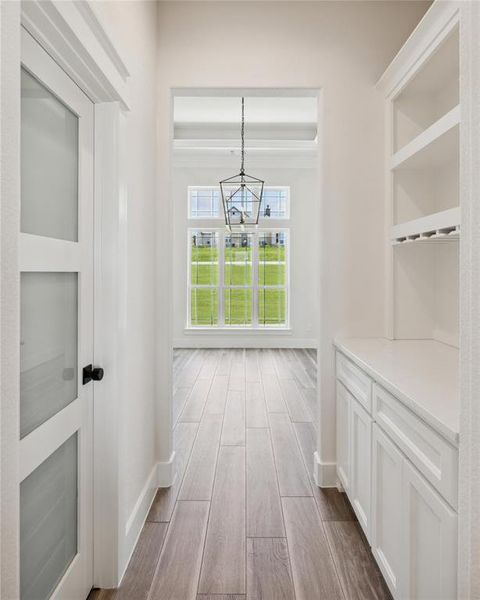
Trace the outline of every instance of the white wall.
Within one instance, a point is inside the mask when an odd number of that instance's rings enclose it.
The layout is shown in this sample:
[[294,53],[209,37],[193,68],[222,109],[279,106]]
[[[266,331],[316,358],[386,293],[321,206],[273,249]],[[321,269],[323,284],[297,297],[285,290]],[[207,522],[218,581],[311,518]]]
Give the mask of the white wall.
[[317,239],[317,229],[310,226],[317,218],[318,199],[317,170],[309,168],[284,169],[256,166],[249,161],[248,171],[264,179],[267,185],[283,185],[290,186],[291,207],[289,220],[284,222],[284,226],[290,228],[290,333],[282,335],[278,332],[270,334],[264,331],[238,332],[227,336],[223,333],[185,332],[187,309],[186,283],[187,279],[187,229],[189,225],[187,219],[187,189],[189,185],[203,185],[218,186],[220,180],[232,175],[239,168],[235,161],[230,168],[176,167],[173,172],[174,234],[175,275],[174,280],[174,347],[222,347],[243,346],[278,347],[316,347],[317,321],[316,303],[318,266]]
[[[425,2],[367,2],[163,2],[159,4],[158,127],[159,136],[160,202],[163,213],[156,224],[163,241],[160,249],[159,275],[165,288],[171,289],[175,278],[171,250],[172,231],[170,227],[173,196],[171,190],[171,88],[224,87],[293,87],[322,88],[324,109],[323,138],[323,189],[318,226],[321,243],[321,289],[317,309],[320,319],[320,363],[322,408],[320,414],[319,454],[322,462],[335,462],[334,413],[334,358],[331,339],[337,335],[377,336],[384,334],[383,145],[383,101],[373,85],[430,4]],[[170,338],[173,313],[172,298],[165,306],[158,323],[166,339]],[[168,351],[164,346],[161,357],[168,359]]]
[[[156,445],[156,391],[155,284],[155,229],[157,172],[155,123],[156,117],[156,48],[157,42],[156,19],[157,4],[152,1],[96,2],[95,7],[123,58],[131,75],[128,81],[130,109],[127,115],[127,149],[125,178],[128,187],[127,282],[126,325],[126,371],[121,374],[123,391],[120,408],[119,441],[120,465],[119,479],[120,513],[120,573],[126,565],[135,537],[135,516],[141,516],[152,494],[155,481],[152,477],[158,457]],[[126,526],[134,523],[130,532]]]

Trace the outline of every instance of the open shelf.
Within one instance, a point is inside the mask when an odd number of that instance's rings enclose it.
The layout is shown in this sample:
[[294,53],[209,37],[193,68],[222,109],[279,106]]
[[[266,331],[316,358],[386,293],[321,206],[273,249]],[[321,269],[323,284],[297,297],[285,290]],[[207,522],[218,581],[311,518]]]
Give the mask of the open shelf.
[[394,151],[399,150],[428,128],[443,115],[459,104],[459,31],[457,26],[438,46],[434,52],[423,63],[421,59],[414,64],[412,76],[393,100],[393,143]]
[[458,155],[459,140],[460,106],[457,105],[391,157],[390,169],[394,170],[405,169],[422,169],[436,167],[455,159]]
[[436,1],[379,81],[379,87],[385,94],[388,124],[386,130],[386,212],[390,226],[388,230],[388,274],[386,292],[388,335],[395,339],[428,339],[459,347],[459,262],[461,228],[460,189],[461,98],[459,82],[459,12],[455,3]]
[[391,230],[391,235],[392,245],[411,242],[442,241],[450,241],[458,239],[460,230],[460,208],[457,207],[435,213],[393,226]]

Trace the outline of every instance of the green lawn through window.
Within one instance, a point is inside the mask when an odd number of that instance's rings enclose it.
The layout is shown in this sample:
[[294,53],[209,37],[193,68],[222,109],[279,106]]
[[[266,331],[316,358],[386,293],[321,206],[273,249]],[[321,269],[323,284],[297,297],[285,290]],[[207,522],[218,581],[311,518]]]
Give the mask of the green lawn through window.
[[[228,286],[253,286],[253,268],[252,263],[253,253],[251,247],[226,247],[224,253],[225,262],[224,269],[224,286],[223,299],[225,324],[234,326],[250,325],[252,321],[253,299],[251,288],[228,288]],[[286,282],[286,259],[285,247],[278,245],[267,245],[258,247],[258,319],[260,325],[284,325],[286,321],[286,289],[263,288],[260,286],[284,286]],[[217,247],[191,247],[191,285],[217,286],[219,281],[219,253]],[[191,325],[202,326],[216,325],[218,321],[218,287],[197,288],[193,286],[190,297],[190,307]]]

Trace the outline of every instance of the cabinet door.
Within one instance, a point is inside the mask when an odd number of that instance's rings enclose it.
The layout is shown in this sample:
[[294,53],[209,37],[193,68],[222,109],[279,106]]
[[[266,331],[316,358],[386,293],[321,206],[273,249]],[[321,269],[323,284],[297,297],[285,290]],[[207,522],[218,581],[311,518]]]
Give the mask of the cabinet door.
[[405,459],[403,463],[403,513],[401,518],[403,534],[401,563],[404,570],[401,583],[401,597],[410,600],[450,600],[457,597],[457,515],[410,463]]
[[341,382],[337,381],[336,418],[337,442],[337,473],[341,484],[347,494],[350,488],[350,395]]
[[353,507],[355,511],[360,524],[365,532],[366,537],[370,540],[371,489],[371,440],[372,420],[370,416],[360,405],[357,401],[351,398],[351,445],[350,454],[351,458],[350,495]]
[[372,429],[372,506],[371,537],[372,551],[393,596],[398,598],[399,592],[399,570],[401,562],[400,542],[401,530],[400,518],[401,512],[402,471],[403,458],[400,452],[375,423]]

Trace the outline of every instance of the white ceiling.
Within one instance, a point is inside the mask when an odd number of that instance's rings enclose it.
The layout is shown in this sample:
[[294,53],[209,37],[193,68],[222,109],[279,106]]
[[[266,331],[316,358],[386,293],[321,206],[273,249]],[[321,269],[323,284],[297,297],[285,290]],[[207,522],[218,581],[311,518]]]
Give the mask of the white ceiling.
[[[268,124],[317,124],[317,98],[313,97],[246,97],[245,102],[245,118],[247,123]],[[241,97],[215,97],[175,96],[174,101],[174,120],[175,124],[190,123],[206,123],[210,124],[219,123],[227,123],[231,124],[240,122],[241,116]]]

